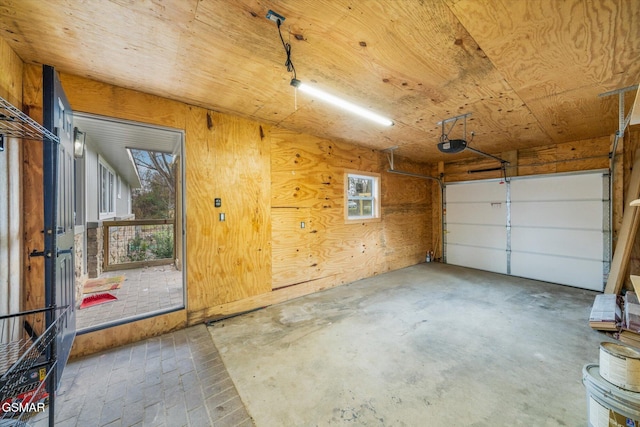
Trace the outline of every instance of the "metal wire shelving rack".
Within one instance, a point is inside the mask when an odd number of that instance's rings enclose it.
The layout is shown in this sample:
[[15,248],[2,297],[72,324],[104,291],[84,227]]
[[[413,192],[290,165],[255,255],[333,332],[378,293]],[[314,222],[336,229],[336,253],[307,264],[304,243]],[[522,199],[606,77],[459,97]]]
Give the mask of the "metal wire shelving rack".
[[58,137],[35,121],[30,117],[0,96],[0,151],[4,151],[4,142],[6,137],[40,140],[47,138],[53,141],[59,141]]
[[[55,404],[54,380],[58,362],[54,346],[60,323],[65,317],[67,308],[49,308],[26,311],[9,315],[0,316],[0,396],[0,426],[8,426],[17,427],[28,426],[27,422],[49,405]],[[53,314],[55,320],[47,325],[46,314]]]
[[[52,306],[0,316],[0,427],[16,427],[29,426],[28,421],[44,408],[49,407],[49,427],[54,425],[56,377],[58,362],[56,355],[56,343],[59,331],[70,307],[58,307]],[[55,144],[59,144],[59,138],[6,100],[0,96],[0,152],[4,151],[6,138],[17,138],[43,141],[47,140]]]

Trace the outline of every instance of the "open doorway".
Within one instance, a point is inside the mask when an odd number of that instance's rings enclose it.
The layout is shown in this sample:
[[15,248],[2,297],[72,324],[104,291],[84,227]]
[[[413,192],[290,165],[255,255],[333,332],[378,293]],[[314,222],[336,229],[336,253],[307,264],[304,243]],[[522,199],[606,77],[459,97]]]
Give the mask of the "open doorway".
[[185,273],[183,269],[184,210],[183,165],[184,133],[180,130],[80,113],[75,113],[74,124],[85,136],[85,154],[76,161],[76,207],[75,211],[76,283],[76,295],[78,303],[77,325],[78,333],[84,333],[184,308],[185,294]]

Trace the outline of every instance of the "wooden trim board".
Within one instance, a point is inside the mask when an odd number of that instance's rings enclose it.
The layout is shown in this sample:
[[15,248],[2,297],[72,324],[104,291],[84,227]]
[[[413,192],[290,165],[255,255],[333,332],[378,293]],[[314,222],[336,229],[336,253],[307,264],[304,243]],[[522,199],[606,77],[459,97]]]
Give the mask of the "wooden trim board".
[[106,350],[136,342],[173,331],[185,328],[187,320],[187,312],[185,309],[174,312],[139,320],[132,323],[127,323],[113,327],[111,327],[88,333],[76,335],[71,352],[70,359],[74,359]]
[[622,223],[611,265],[611,268],[605,288],[605,293],[610,293],[617,294],[621,291],[628,266],[631,252],[640,222],[640,212],[638,212],[638,208],[629,206],[630,201],[640,198],[640,150],[636,150],[634,160],[629,186],[625,201],[625,206]]
[[640,295],[640,276],[632,275],[630,275],[630,278],[636,295]]
[[336,278],[336,274],[326,277],[313,280],[303,283],[274,290],[260,295],[254,296],[237,301],[210,307],[206,309],[188,313],[188,326],[190,326],[221,317],[226,317],[279,303],[344,284],[346,283]]

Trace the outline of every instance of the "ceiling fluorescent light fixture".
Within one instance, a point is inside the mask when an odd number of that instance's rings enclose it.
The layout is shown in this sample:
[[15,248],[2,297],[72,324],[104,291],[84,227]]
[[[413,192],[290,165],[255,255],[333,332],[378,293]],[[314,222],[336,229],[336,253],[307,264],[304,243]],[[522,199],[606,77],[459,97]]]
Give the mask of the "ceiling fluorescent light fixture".
[[297,79],[295,68],[291,59],[291,45],[283,39],[281,30],[281,26],[285,19],[285,17],[271,10],[269,10],[266,16],[267,19],[276,23],[279,36],[286,54],[286,60],[285,64],[288,72],[292,73],[292,79],[290,85],[314,97],[322,100],[333,105],[353,113],[384,126],[391,126],[395,123],[387,118],[335,96],[303,83]]
[[349,102],[309,85],[303,83],[299,80],[295,78],[291,80],[291,85],[303,92],[343,109],[358,115],[372,121],[385,126],[393,126],[393,121],[369,110]]

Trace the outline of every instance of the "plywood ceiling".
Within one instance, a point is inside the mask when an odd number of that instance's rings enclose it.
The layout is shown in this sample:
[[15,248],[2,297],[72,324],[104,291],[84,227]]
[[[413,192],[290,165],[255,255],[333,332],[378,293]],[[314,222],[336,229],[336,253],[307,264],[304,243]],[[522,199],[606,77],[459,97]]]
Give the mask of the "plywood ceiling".
[[[26,63],[47,63],[62,71],[327,138],[341,139],[376,149],[399,146],[398,153],[422,161],[451,160],[435,148],[441,133],[437,121],[470,111],[468,130],[476,132],[472,147],[492,153],[609,135],[617,130],[618,98],[600,99],[597,94],[637,84],[640,78],[640,0],[289,0],[85,0],[0,0],[0,34]],[[292,44],[292,58],[299,78],[392,118],[396,125],[388,129],[358,119],[294,91],[284,64],[285,54],[274,23],[264,18],[269,8],[287,17],[282,27],[285,39]]]

